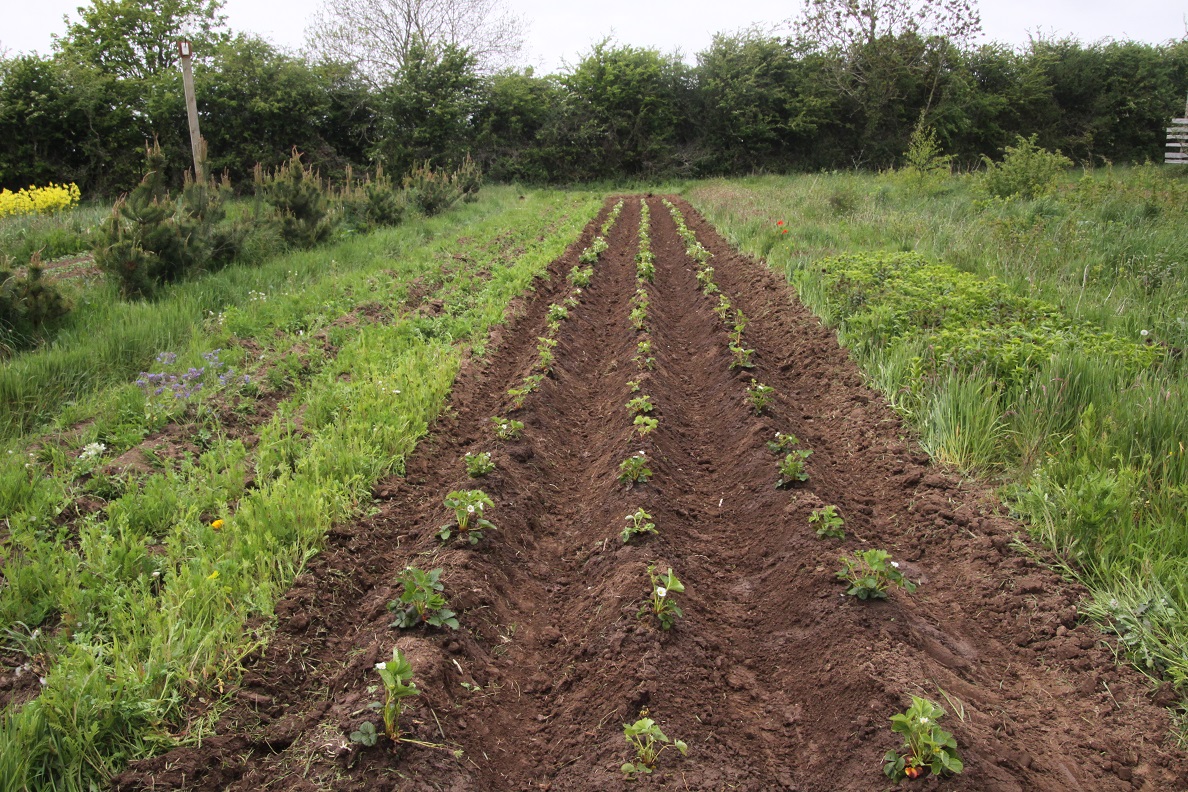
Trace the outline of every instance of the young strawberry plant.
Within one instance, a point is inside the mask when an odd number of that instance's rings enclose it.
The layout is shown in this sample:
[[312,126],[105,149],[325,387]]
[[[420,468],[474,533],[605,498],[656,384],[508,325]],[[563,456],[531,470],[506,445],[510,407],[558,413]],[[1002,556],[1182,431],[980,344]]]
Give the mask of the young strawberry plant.
[[730,300],[724,294],[720,294],[718,304],[714,309],[715,312],[724,323],[732,307]]
[[763,384],[752,378],[751,383],[746,392],[748,400],[757,415],[762,413],[769,405],[775,393],[774,388]]
[[731,342],[729,349],[732,355],[732,360],[729,366],[730,369],[742,368],[747,369],[754,368],[754,364],[751,359],[754,353],[754,349],[744,348]]
[[551,322],[555,321],[558,323],[568,317],[568,311],[564,306],[553,303],[548,307],[547,320]]
[[651,356],[652,348],[650,340],[644,340],[638,341],[636,354],[631,358],[639,370],[650,370],[654,368],[655,358]]
[[830,538],[845,539],[845,534],[843,528],[844,520],[838,513],[835,505],[828,505],[820,509],[816,509],[812,511],[808,519],[810,527],[816,526],[816,535],[821,538]]
[[648,710],[643,708],[640,713],[640,717],[634,724],[624,724],[624,734],[627,741],[636,753],[635,761],[624,763],[621,767],[621,772],[630,779],[634,779],[638,774],[651,774],[655,768],[661,753],[670,748],[674,748],[683,755],[687,755],[687,744],[680,740],[671,740],[660,729],[653,719],[647,718]]
[[657,574],[655,565],[649,564],[647,570],[652,588],[651,596],[645,601],[637,615],[640,619],[649,614],[655,616],[662,630],[670,630],[677,619],[683,617],[683,612],[674,600],[673,594],[685,592],[685,587],[670,568],[663,574]]
[[623,543],[627,543],[634,536],[648,534],[658,534],[654,523],[650,521],[652,517],[641,508],[637,508],[635,512],[626,516],[625,519],[632,524],[626,526],[620,534],[620,537]]
[[634,416],[642,414],[649,413],[654,409],[654,405],[651,403],[650,396],[645,394],[627,401],[626,407],[629,413]]
[[377,663],[375,669],[379,674],[385,690],[385,702],[382,709],[385,733],[394,743],[400,740],[399,718],[405,709],[405,699],[418,695],[420,691],[412,680],[413,670],[410,664],[398,648],[394,648],[391,661]]
[[910,593],[915,591],[916,586],[898,571],[898,562],[891,561],[889,553],[880,549],[870,549],[863,551],[856,551],[852,557],[841,556],[840,561],[844,567],[835,576],[849,584],[846,594],[862,600],[875,599],[886,599],[888,589],[893,585],[900,586]]
[[391,626],[403,629],[409,629],[424,624],[437,627],[447,627],[456,630],[460,627],[455,613],[448,608],[448,601],[442,593],[443,585],[439,580],[443,570],[439,568],[427,572],[413,567],[407,567],[398,580],[403,586],[403,591],[400,597],[388,604],[388,609],[397,613],[397,619]]
[[647,463],[644,451],[640,451],[626,459],[619,466],[620,472],[618,480],[629,485],[640,483],[646,483],[653,474]]
[[476,545],[482,537],[482,530],[496,530],[495,525],[483,517],[484,509],[493,505],[493,501],[481,490],[469,490],[465,491],[452,491],[445,496],[445,506],[454,512],[455,522],[444,525],[437,533],[437,537],[443,542],[448,541],[455,529],[471,543]]
[[495,428],[494,430],[497,438],[501,440],[508,440],[517,439],[521,436],[524,426],[522,422],[497,416],[495,416],[490,419]]
[[888,751],[884,757],[884,773],[898,784],[903,779],[916,779],[929,772],[939,777],[961,773],[964,766],[957,752],[957,744],[952,734],[938,726],[938,721],[946,715],[943,709],[928,699],[912,696],[912,704],[904,713],[891,716],[893,732],[904,735],[906,741],[901,749],[907,752]]
[[634,428],[640,437],[647,435],[658,427],[658,419],[642,415],[637,415],[633,422]]
[[811,450],[799,449],[787,454],[778,466],[779,478],[775,486],[780,489],[799,482],[807,481],[809,477],[806,470],[806,460],[812,454]]
[[554,359],[554,354],[553,350],[556,346],[558,342],[555,338],[544,336],[540,336],[538,340],[537,348],[539,365],[542,370],[546,372],[550,369]]
[[464,458],[466,467],[467,475],[472,478],[478,478],[486,475],[495,470],[496,466],[492,460],[492,456],[490,452],[482,452],[480,453],[467,453]]
[[568,277],[570,283],[575,289],[587,287],[591,281],[593,272],[593,267],[589,266],[584,267],[574,266],[571,270]]
[[793,450],[798,445],[800,441],[794,434],[777,432],[773,440],[766,443],[768,450],[777,455],[785,454]]

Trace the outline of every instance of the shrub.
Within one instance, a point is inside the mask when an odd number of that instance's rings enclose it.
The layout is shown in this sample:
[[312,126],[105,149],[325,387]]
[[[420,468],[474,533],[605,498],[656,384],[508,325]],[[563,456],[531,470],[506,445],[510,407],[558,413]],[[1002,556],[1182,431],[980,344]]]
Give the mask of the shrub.
[[255,172],[257,195],[277,212],[282,239],[289,245],[300,248],[310,248],[325,240],[335,228],[335,218],[331,215],[324,184],[318,174],[301,163],[301,154],[294,147],[291,159],[275,171],[267,174],[258,165]]
[[44,279],[39,256],[35,253],[23,278],[18,276],[0,259],[0,358],[26,344],[30,337],[62,317],[69,311],[68,305],[55,285]]
[[1014,146],[1006,146],[1002,163],[995,163],[983,155],[986,171],[982,180],[983,187],[990,196],[1004,199],[1015,198],[1033,199],[1053,192],[1058,175],[1074,163],[1059,152],[1050,152],[1036,145],[1036,134],[1028,138],[1018,137]]
[[462,197],[462,190],[456,177],[444,171],[434,171],[427,161],[421,165],[413,168],[403,182],[409,191],[410,199],[427,217],[438,214],[449,208]]

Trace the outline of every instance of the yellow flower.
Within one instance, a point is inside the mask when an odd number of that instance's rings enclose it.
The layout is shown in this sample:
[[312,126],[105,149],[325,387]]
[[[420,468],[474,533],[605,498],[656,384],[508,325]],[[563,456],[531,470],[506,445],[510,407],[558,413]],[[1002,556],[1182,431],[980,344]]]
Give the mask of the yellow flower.
[[217,519],[211,523],[210,527],[216,531],[222,529],[225,523],[223,519]]
[[70,208],[78,203],[81,196],[79,188],[73,183],[62,185],[52,183],[44,187],[31,186],[15,193],[8,190],[0,190],[0,216],[40,213],[50,213]]

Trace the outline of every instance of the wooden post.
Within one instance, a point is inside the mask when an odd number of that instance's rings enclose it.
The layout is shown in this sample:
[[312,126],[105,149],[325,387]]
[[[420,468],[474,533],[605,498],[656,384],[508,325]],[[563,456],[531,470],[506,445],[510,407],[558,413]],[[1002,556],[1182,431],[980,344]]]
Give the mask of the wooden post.
[[194,167],[195,181],[204,182],[202,142],[200,133],[191,65],[192,53],[192,47],[190,41],[178,41],[178,49],[181,60],[184,87]]

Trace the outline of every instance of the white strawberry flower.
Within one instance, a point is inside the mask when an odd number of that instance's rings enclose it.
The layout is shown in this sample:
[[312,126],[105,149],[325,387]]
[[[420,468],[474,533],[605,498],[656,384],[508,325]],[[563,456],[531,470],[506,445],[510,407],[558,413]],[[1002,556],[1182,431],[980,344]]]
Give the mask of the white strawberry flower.
[[658,597],[662,598],[666,597],[667,591],[666,587],[657,587],[656,590]]

